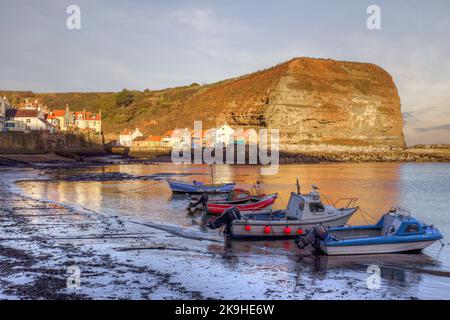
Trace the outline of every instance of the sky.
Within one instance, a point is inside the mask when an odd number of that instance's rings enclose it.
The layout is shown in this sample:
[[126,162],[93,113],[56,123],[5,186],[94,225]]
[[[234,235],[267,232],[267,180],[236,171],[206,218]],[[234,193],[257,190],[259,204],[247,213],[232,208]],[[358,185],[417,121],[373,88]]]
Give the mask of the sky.
[[[159,89],[194,83],[209,83],[263,69],[296,57],[302,56],[374,63],[382,67],[392,75],[399,91],[405,123],[404,132],[408,144],[425,143],[450,143],[450,0],[414,1],[342,0],[338,1],[264,0],[181,1],[57,0],[20,0],[14,1],[0,0],[0,90],[30,90],[38,92],[97,91],[117,91],[123,89]],[[368,15],[366,11],[369,5],[378,5],[381,10],[381,30],[369,30],[366,25]],[[69,30],[65,24],[69,15],[66,11],[71,4],[80,6],[81,29]]]

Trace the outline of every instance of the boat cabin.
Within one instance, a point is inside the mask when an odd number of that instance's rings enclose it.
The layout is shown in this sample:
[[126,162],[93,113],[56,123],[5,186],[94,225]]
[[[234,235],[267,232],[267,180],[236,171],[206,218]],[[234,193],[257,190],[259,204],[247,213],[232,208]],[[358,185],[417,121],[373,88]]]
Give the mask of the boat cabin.
[[322,203],[320,195],[317,188],[313,186],[313,190],[308,194],[304,195],[304,194],[292,192],[287,206],[286,213],[288,219],[295,220],[299,220],[318,217],[323,216],[329,214],[335,213],[336,208],[326,205]]
[[381,234],[386,236],[391,235],[395,235],[399,236],[406,235],[412,235],[421,234],[425,233],[424,225],[414,218],[413,219],[407,211],[405,215],[404,209],[398,208],[391,208],[389,212],[383,215],[382,217],[377,223],[375,227],[381,230]]

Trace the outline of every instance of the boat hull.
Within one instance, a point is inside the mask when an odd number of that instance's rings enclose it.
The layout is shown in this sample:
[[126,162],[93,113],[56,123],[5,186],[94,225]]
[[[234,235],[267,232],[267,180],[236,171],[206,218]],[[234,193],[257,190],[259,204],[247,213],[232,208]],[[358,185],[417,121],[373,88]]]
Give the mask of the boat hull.
[[[244,220],[234,220],[231,225],[230,236],[233,239],[252,239],[256,240],[271,239],[289,239],[294,238],[301,234],[308,229],[311,228],[319,222],[315,220],[288,220],[286,219],[273,221],[267,220]],[[322,219],[321,224],[325,226],[334,227],[342,226],[346,224],[350,218],[357,210],[356,208],[349,208],[340,215],[332,217],[328,219]],[[270,232],[266,233],[266,226],[270,227]],[[290,232],[287,232],[286,227],[290,227]],[[247,229],[246,226],[250,226],[250,230]]]
[[205,193],[228,193],[232,191],[235,186],[234,183],[219,185],[213,185],[215,186],[207,185],[196,185],[190,184],[171,181],[168,181],[170,187],[173,193],[187,193],[194,194],[207,192]]
[[274,195],[261,200],[262,201],[248,203],[238,204],[231,204],[209,203],[207,205],[207,212],[214,215],[218,215],[222,214],[225,210],[230,208],[235,207],[241,211],[249,211],[265,209],[270,209],[274,203],[277,197],[278,196]]
[[408,252],[419,251],[433,244],[436,240],[427,240],[425,241],[394,243],[375,244],[344,246],[346,245],[336,246],[327,246],[321,242],[320,248],[325,254],[330,255],[346,255],[369,254],[374,254],[395,253]]

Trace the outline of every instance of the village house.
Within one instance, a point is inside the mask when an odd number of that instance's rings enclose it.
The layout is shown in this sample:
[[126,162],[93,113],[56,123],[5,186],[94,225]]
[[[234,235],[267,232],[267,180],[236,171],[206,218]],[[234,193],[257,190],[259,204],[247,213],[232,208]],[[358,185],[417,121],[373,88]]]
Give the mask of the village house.
[[154,136],[150,135],[147,137],[139,137],[134,140],[133,139],[132,145],[133,147],[143,149],[153,149],[161,147],[161,139],[163,139],[159,136]]
[[120,133],[119,138],[119,146],[127,147],[131,147],[133,145],[133,141],[139,137],[143,137],[143,135],[137,127],[135,130],[125,129]]
[[54,110],[49,112],[47,116],[47,120],[53,125],[61,131],[80,130],[89,130],[98,133],[102,133],[102,122],[101,109],[98,113],[88,112],[86,110],[80,111],[70,111],[67,105],[65,110]]
[[207,129],[207,130],[203,132],[202,143],[203,146],[206,147],[214,147],[216,144],[216,133],[217,129],[215,128],[210,128],[212,129]]
[[190,134],[191,142],[191,147],[193,148],[202,147],[203,145],[203,139],[205,132],[204,130],[192,130]]
[[86,110],[81,111],[83,112],[75,112],[75,126],[81,129],[90,130],[100,133],[102,131],[101,126],[101,109],[98,113],[86,112]]
[[170,148],[174,148],[190,147],[191,143],[191,134],[188,128],[182,128],[180,129],[170,130],[166,132],[163,136],[161,140],[161,145],[164,147]]
[[48,111],[48,109],[46,105],[45,105],[37,99],[34,99],[26,98],[25,101],[22,101],[17,104],[16,108],[19,109],[33,110],[36,109],[43,112],[45,115]]
[[132,141],[132,147],[137,148],[148,148],[146,140],[147,138],[143,136],[139,137],[138,137]]
[[55,129],[53,125],[46,120],[43,112],[36,109],[7,109],[5,115],[6,120],[5,123],[5,131],[23,131],[27,132],[34,131],[48,131],[53,133]]
[[161,143],[162,137],[160,136],[150,136],[145,140],[147,141],[150,148],[157,148],[161,147]]

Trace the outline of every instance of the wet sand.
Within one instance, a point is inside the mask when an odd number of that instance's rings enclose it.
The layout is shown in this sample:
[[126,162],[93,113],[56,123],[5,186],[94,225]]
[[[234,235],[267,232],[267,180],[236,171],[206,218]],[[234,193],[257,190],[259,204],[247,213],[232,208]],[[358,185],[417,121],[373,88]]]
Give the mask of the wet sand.
[[[50,177],[41,170],[0,168],[0,293],[0,298],[13,299],[375,299],[409,299],[434,297],[425,288],[431,283],[441,283],[444,289],[448,287],[449,273],[438,266],[442,263],[434,257],[425,254],[413,255],[387,255],[352,257],[333,257],[315,256],[308,252],[300,252],[292,241],[270,242],[239,242],[226,244],[217,232],[204,232],[196,226],[179,223],[162,223],[147,216],[113,214],[97,203],[90,205],[90,201],[97,201],[95,192],[77,203],[58,203],[45,200],[39,195],[33,197],[26,195],[13,182],[17,180],[61,179],[66,175]],[[367,285],[367,267],[373,264],[381,267],[382,285],[378,290],[370,290]],[[79,288],[67,287],[70,266],[76,266],[81,271]],[[104,183],[105,175],[91,172],[94,184]],[[63,182],[69,184],[84,183],[83,190],[90,190],[89,182],[79,181],[83,176],[81,171],[79,180]],[[441,298],[449,298],[448,290],[437,291]],[[194,221],[201,217],[189,217]],[[180,200],[167,199],[172,203]],[[140,179],[138,183],[149,183]],[[130,172],[130,168],[120,170]],[[139,184],[133,188],[143,188]]]

